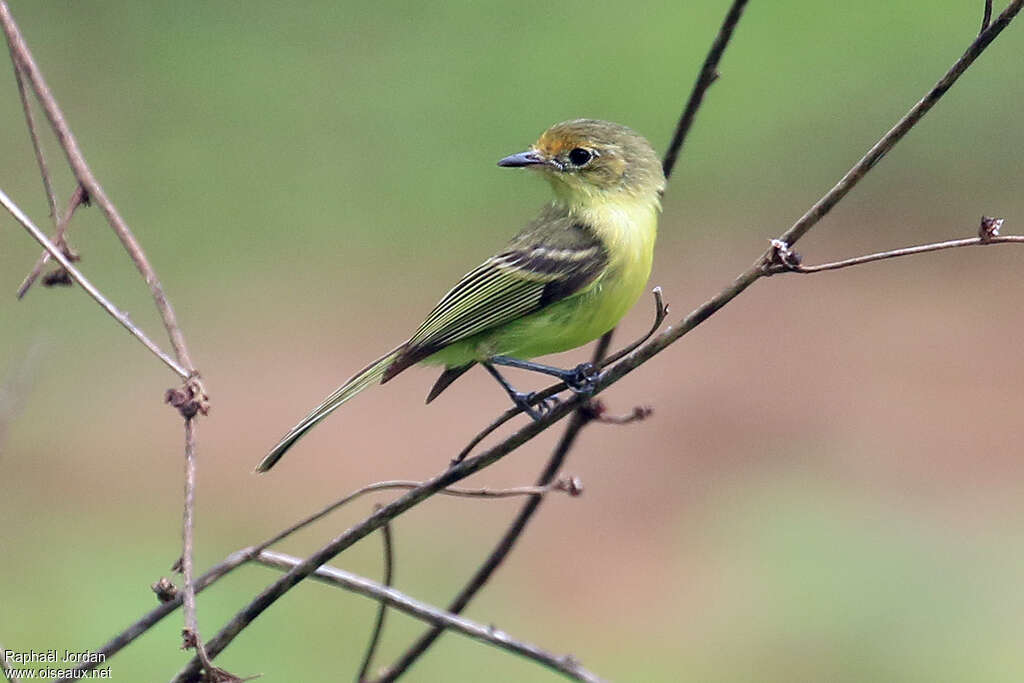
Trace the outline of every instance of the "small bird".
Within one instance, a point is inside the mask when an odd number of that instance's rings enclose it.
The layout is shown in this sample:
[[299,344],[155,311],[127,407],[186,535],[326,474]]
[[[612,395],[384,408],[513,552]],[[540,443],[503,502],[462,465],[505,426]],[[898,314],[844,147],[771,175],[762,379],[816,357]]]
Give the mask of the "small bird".
[[545,401],[535,406],[535,395],[516,391],[494,366],[510,366],[560,377],[573,392],[591,392],[598,371],[589,362],[568,370],[535,363],[529,359],[582,346],[612,329],[641,296],[651,271],[661,195],[666,184],[661,162],[646,139],[625,126],[600,120],[578,119],[553,125],[526,151],[500,159],[498,166],[530,168],[549,180],[556,198],[501,251],[464,276],[441,300],[409,339],[353,376],[292,428],[257,466],[258,473],[268,471],[300,437],[344,403],[369,386],[384,383],[415,363],[442,365],[444,370],[427,397],[427,404],[475,364],[479,363],[499,382],[512,400],[536,420],[551,408]]

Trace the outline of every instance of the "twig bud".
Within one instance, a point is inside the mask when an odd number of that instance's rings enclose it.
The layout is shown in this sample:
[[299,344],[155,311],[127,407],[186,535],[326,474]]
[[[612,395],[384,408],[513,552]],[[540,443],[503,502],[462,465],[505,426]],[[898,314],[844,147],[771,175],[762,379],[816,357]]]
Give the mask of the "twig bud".
[[176,597],[178,593],[178,589],[171,580],[165,577],[161,577],[158,581],[151,586],[151,587],[160,603],[165,603],[173,601]]
[[984,242],[988,242],[993,238],[999,236],[999,232],[1004,222],[1004,219],[985,216],[982,215],[978,231],[978,237]]

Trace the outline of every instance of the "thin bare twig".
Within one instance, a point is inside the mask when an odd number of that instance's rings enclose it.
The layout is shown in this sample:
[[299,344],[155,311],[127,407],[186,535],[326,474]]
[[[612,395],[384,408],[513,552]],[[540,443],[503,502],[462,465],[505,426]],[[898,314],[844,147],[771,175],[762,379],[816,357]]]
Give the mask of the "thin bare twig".
[[684,142],[693,124],[706,92],[719,76],[717,67],[747,4],[747,0],[734,0],[707,55],[677,126],[663,162],[663,168],[666,179],[671,175]]
[[[309,557],[293,567],[287,574],[266,588],[229,622],[207,645],[212,657],[220,652],[259,614],[317,568],[385,523],[430,497],[442,489],[492,464],[566,416],[582,403],[582,398],[575,397],[556,407],[540,421],[529,423],[503,441],[479,455],[467,459],[384,506],[368,518],[346,531]],[[604,372],[598,380],[595,389],[597,394],[655,356],[715,313],[764,275],[770,265],[766,256],[762,256],[728,286],[689,314],[678,325],[669,328]],[[975,42],[981,46],[969,48],[968,53],[976,50],[974,58],[987,46],[1020,10],[1024,0],[1014,0],[995,23]],[[791,230],[799,227],[798,238],[813,226],[825,213],[818,212],[813,216],[804,215]],[[201,667],[194,658],[175,680],[193,680]],[[899,138],[888,143],[890,149]]]
[[664,303],[661,287],[659,286],[651,290],[655,300],[655,318],[650,329],[642,336],[629,345],[608,357],[602,360],[598,363],[599,367],[606,367],[613,364],[623,357],[631,353],[654,335],[659,329],[669,313],[669,306]]
[[[102,646],[90,651],[103,655],[104,662],[129,645],[167,616],[183,605],[183,591],[178,592],[127,627]],[[221,562],[209,569],[195,581],[195,590],[198,594],[217,581],[252,559],[258,551],[253,547],[242,549],[231,554]],[[101,662],[94,661],[81,664],[73,669],[67,677],[60,679],[55,683],[80,683],[83,672],[96,668]]]
[[780,254],[781,260],[771,267],[771,274],[791,272],[807,274],[840,269],[876,261],[943,250],[973,246],[981,246],[1003,244],[1024,244],[1024,236],[1014,235],[989,237],[987,238],[977,237],[960,239],[914,246],[860,256],[839,261],[809,266],[786,261],[785,251]]
[[[485,626],[418,601],[394,589],[331,566],[321,566],[311,578],[378,600],[383,604],[444,629],[456,631],[476,640],[513,652],[536,662],[573,680],[595,683],[599,683],[602,679],[584,668],[572,656],[558,656],[539,647],[513,638],[508,634],[492,626]],[[303,559],[276,552],[265,550],[255,560],[261,564],[290,572],[303,563]]]
[[184,628],[182,633],[184,649],[195,649],[206,673],[208,681],[215,681],[219,675],[217,669],[210,660],[199,632],[196,611],[196,590],[193,573],[194,541],[194,514],[196,481],[195,422],[193,418],[187,418],[185,422],[185,487],[183,521],[183,552],[181,558],[181,565],[184,583],[183,594]]
[[995,21],[979,34],[962,55],[928,93],[903,116],[839,181],[836,185],[820,199],[787,231],[779,239],[791,247],[814,225],[824,217],[918,122],[935,105],[966,70],[1021,10],[1024,0],[1012,0]]
[[[318,521],[334,511],[360,497],[370,493],[386,490],[414,490],[423,486],[427,482],[406,480],[388,480],[370,484],[354,491],[331,503],[319,511],[279,532],[279,533],[255,547],[262,549],[275,544],[302,529]],[[438,491],[438,495],[475,498],[504,498],[531,495],[543,495],[552,491],[566,491],[572,493],[569,489],[557,483],[549,486],[528,486],[498,489],[480,488],[471,489],[454,487],[448,487]]]
[[149,287],[175,352],[178,362],[187,369],[186,376],[195,373],[195,367],[189,354],[185,340],[172,307],[154,270],[136,238],[93,174],[59,106],[35,61],[15,21],[5,0],[0,0],[0,22],[6,35],[9,47],[16,65],[32,88],[48,119],[78,181],[103,212],[111,226]]
[[992,10],[992,0],[985,0],[984,5],[983,17],[979,33],[983,32],[987,29],[989,25],[991,20]]
[[42,145],[38,135],[35,120],[25,86],[23,76],[18,61],[9,45],[10,54],[17,87],[22,105],[34,152],[36,158],[50,211],[50,215],[55,225],[59,223],[60,216],[58,212],[56,195],[53,188]]
[[[367,679],[367,674],[375,655],[383,630],[387,609],[387,604],[381,601],[378,607],[378,611],[375,623],[367,649],[360,669],[356,678],[357,683],[364,683]],[[383,543],[384,562],[383,583],[384,587],[390,589],[393,584],[393,570],[394,562],[393,543],[390,523],[386,523],[381,528]]]
[[155,355],[183,379],[189,378],[189,372],[163,351],[139,328],[129,319],[127,315],[111,303],[71,262],[21,210],[4,192],[0,189],[0,203],[47,251],[92,298]]
[[[256,545],[236,551],[206,572],[195,581],[195,590],[197,594],[238,567],[254,559],[257,554],[327,515],[341,506],[365,494],[383,490],[412,490],[422,486],[424,482],[400,480],[378,482],[362,488],[333,503],[322,510],[280,532]],[[583,489],[577,479],[564,479],[544,487],[528,486],[498,489],[449,487],[438,493],[442,495],[488,499],[499,499],[520,496],[544,495],[553,491],[566,493],[571,496],[578,496]],[[101,647],[94,650],[108,659],[135,640],[139,636],[183,604],[183,591],[166,595],[168,600],[126,628]],[[74,671],[80,672],[95,668],[95,663],[82,665]]]
[[[66,232],[73,216],[78,207],[87,203],[87,195],[82,185],[77,185],[69,200],[67,210],[59,218],[53,240],[54,244],[71,260],[73,260],[71,251],[68,247],[66,239]],[[34,283],[41,273],[43,268],[50,259],[50,252],[44,250],[31,271],[22,282],[17,291],[16,295],[18,299],[23,298],[29,289]]]

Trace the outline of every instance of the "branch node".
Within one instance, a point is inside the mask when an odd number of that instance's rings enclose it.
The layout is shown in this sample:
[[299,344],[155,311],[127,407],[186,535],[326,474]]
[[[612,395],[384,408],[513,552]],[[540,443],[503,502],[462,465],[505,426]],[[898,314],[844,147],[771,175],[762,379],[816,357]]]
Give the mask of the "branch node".
[[197,414],[208,415],[209,409],[209,398],[203,386],[198,373],[194,371],[181,387],[168,389],[165,394],[165,402],[177,409],[186,420],[194,418]]
[[553,487],[553,490],[565,492],[571,497],[577,497],[583,494],[584,489],[582,481],[577,477],[566,477],[564,478],[559,478]]
[[999,236],[1001,228],[1005,219],[983,216],[982,215],[978,231],[978,236],[984,244],[991,242],[994,238]]
[[791,249],[786,241],[777,238],[771,240],[769,248],[762,258],[761,270],[766,275],[771,275],[779,272],[799,270],[802,260],[801,254]]
[[178,589],[171,580],[165,577],[161,577],[156,583],[152,584],[151,588],[156,595],[159,602],[163,603],[167,603],[175,600],[178,594]]

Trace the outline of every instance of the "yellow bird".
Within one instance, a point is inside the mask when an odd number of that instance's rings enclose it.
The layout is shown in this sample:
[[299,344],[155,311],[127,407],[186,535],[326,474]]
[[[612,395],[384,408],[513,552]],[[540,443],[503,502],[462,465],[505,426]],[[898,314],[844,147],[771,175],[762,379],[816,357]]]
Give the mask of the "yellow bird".
[[500,159],[498,166],[531,168],[548,179],[556,198],[501,251],[464,276],[441,300],[409,339],[353,376],[290,430],[257,466],[259,473],[269,470],[299,438],[345,402],[369,386],[385,382],[415,363],[442,365],[445,369],[426,399],[428,403],[477,362],[484,366],[501,384],[513,401],[536,420],[550,407],[544,403],[534,406],[534,395],[516,392],[494,366],[508,366],[537,371],[562,379],[575,392],[591,391],[597,372],[589,362],[567,370],[531,362],[531,358],[572,349],[596,339],[614,327],[643,293],[651,270],[661,195],[666,184],[661,162],[646,139],[625,126],[600,120],[578,119],[553,125],[526,151]]

